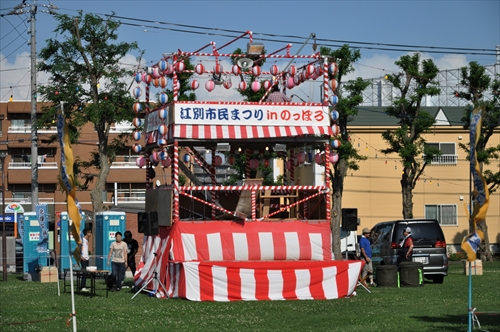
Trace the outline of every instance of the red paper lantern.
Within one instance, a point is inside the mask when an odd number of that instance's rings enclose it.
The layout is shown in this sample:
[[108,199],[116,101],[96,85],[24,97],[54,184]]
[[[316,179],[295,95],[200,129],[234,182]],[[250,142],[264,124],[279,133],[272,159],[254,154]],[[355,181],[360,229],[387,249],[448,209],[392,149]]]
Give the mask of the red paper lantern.
[[261,74],[261,70],[260,66],[256,66],[252,67],[252,75],[256,77],[257,77]]
[[192,82],[191,80],[191,89],[195,90],[198,89],[199,85],[198,81],[197,80],[193,80]]
[[268,80],[267,79],[264,83],[264,88],[266,91],[270,89],[272,85],[272,83]]
[[140,157],[136,159],[136,165],[140,168],[144,167],[146,163],[146,161],[144,157]]
[[332,91],[335,91],[337,87],[338,83],[337,84],[337,80],[333,79],[329,81],[329,86]]
[[232,73],[235,75],[240,75],[241,73],[241,68],[237,65],[233,65],[232,69]]
[[228,159],[228,161],[230,165],[234,165],[235,161],[236,161],[236,157],[234,155],[230,155]]
[[197,64],[195,68],[195,72],[199,75],[201,75],[205,72],[205,68],[203,64],[199,63],[201,64]]
[[214,73],[218,75],[219,75],[223,72],[223,68],[221,64],[216,64],[214,67]]
[[293,65],[291,65],[288,70],[288,73],[292,76],[296,75],[297,71],[296,67]]
[[271,76],[272,75],[277,75],[279,72],[279,67],[276,65],[272,65],[270,69]]
[[286,85],[288,89],[292,89],[295,86],[294,79],[293,77],[289,77],[287,81],[287,85]]
[[161,162],[162,166],[166,168],[168,168],[171,164],[171,158],[169,157],[165,158],[167,159],[162,159]]
[[334,163],[338,162],[339,158],[339,155],[335,152],[331,152],[329,158],[330,163],[331,163],[335,164]]
[[211,92],[215,87],[215,83],[211,80],[210,80],[205,83],[205,87],[208,92]]
[[176,72],[180,73],[184,71],[185,67],[185,66],[184,62],[180,61],[175,64],[175,68]]
[[251,159],[249,162],[249,166],[251,169],[255,169],[258,168],[259,164],[259,160],[257,159]]
[[230,79],[228,79],[224,81],[223,85],[226,89],[230,89],[232,87],[232,83]]
[[245,91],[247,89],[248,85],[245,81],[241,81],[243,82],[240,82],[238,86],[240,90]]
[[213,164],[215,165],[213,166],[220,166],[222,163],[222,158],[219,156],[215,156]]
[[336,136],[338,135],[340,131],[340,127],[336,124],[333,124],[331,127],[332,132],[332,136]]
[[255,82],[252,82],[251,87],[251,89],[255,92],[259,91],[261,87],[261,83],[257,81],[253,81]]

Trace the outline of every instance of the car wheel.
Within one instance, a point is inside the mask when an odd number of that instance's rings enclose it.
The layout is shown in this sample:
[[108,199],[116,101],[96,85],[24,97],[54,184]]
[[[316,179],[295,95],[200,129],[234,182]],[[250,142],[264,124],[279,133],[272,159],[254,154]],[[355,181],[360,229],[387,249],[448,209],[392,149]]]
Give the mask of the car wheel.
[[434,275],[436,276],[432,276],[432,279],[434,283],[441,284],[444,282],[444,275]]

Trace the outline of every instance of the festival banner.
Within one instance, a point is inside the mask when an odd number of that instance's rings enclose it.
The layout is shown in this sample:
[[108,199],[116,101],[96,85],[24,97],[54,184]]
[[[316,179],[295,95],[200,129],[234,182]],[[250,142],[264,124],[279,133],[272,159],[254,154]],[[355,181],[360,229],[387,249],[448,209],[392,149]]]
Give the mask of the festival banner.
[[69,129],[63,115],[59,114],[57,123],[58,137],[61,148],[61,162],[59,182],[67,194],[67,209],[69,217],[68,224],[70,219],[73,222],[68,226],[77,244],[76,248],[73,253],[73,255],[77,263],[80,264],[81,258],[81,251],[82,241],[80,237],[81,208],[76,197],[76,190],[73,169],[74,159],[69,134]]
[[472,175],[474,186],[474,205],[472,213],[473,225],[472,231],[468,236],[463,239],[461,247],[467,254],[467,258],[469,262],[475,261],[477,257],[477,252],[481,242],[484,238],[484,233],[476,227],[485,221],[489,203],[489,194],[486,183],[481,171],[477,156],[476,146],[479,140],[481,132],[482,114],[484,111],[484,106],[475,109],[471,114],[470,137],[470,170]]
[[39,242],[37,245],[37,252],[41,253],[42,252],[46,252],[48,248],[48,236],[47,213],[48,215],[47,208],[47,204],[36,204],[36,216],[39,223],[40,229],[40,233]]

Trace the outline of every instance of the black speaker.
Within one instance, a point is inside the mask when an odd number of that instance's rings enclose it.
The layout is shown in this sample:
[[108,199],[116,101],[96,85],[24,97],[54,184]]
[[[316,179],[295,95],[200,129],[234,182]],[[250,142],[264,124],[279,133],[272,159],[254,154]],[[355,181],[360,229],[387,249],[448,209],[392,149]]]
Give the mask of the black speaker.
[[156,235],[159,233],[158,222],[158,214],[155,210],[150,212],[139,212],[137,217],[138,219],[138,232],[140,233],[144,233],[146,236],[151,235]]
[[137,213],[138,231],[140,233],[144,233],[144,229],[145,225],[148,221],[148,213],[146,212],[139,212]]
[[156,211],[150,211],[149,214],[149,219],[148,226],[145,230],[145,235],[156,235],[159,233],[158,220],[158,212]]
[[340,228],[344,231],[356,231],[357,229],[357,208],[342,208],[342,228]]

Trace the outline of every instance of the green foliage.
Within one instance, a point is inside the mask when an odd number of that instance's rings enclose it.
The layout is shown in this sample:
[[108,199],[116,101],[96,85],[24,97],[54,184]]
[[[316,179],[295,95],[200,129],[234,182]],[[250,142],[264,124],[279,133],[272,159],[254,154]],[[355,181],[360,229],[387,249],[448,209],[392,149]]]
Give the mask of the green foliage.
[[[412,191],[415,187],[416,182],[430,160],[440,153],[437,148],[426,147],[423,136],[436,121],[429,113],[422,110],[421,103],[424,96],[433,96],[439,94],[440,90],[435,79],[439,71],[431,59],[420,61],[420,54],[416,53],[412,55],[404,55],[394,63],[401,69],[400,73],[386,75],[387,79],[399,92],[400,96],[393,100],[393,105],[386,109],[386,114],[399,119],[399,128],[388,130],[381,134],[389,147],[381,151],[386,154],[397,153],[401,159],[404,168],[401,183],[403,195],[403,216],[410,219],[413,215]],[[419,159],[424,152],[424,159]]]
[[[370,83],[359,77],[353,80],[343,83],[343,77],[354,71],[354,63],[360,59],[361,55],[360,51],[350,49],[349,45],[345,44],[339,49],[333,51],[329,48],[325,47],[320,47],[320,54],[327,57],[329,63],[336,62],[338,67],[338,73],[334,76],[330,75],[329,79],[335,78],[338,83],[337,94],[339,101],[335,108],[339,113],[339,118],[336,122],[340,128],[340,136],[341,146],[337,151],[339,155],[339,159],[345,161],[348,169],[355,170],[359,169],[358,161],[366,160],[366,156],[360,155],[358,150],[354,148],[350,142],[348,132],[348,122],[358,114],[357,106],[363,102],[363,98],[362,93]],[[334,168],[336,174],[341,163],[336,163]],[[345,96],[342,92],[341,88],[345,91]]]
[[[471,112],[477,107],[484,106],[484,111],[482,115],[482,121],[479,140],[476,146],[477,159],[479,163],[489,165],[493,162],[497,162],[500,158],[500,145],[494,146],[488,146],[488,142],[500,125],[500,74],[497,74],[492,82],[486,72],[486,68],[473,61],[469,65],[470,66],[461,68],[462,77],[461,86],[465,88],[465,91],[459,92],[459,97],[470,102],[470,106],[466,107],[462,119],[464,125],[464,129],[468,129],[470,125]],[[483,175],[488,186],[488,190],[492,193],[496,191],[500,186],[500,171],[496,172],[489,170],[484,170]],[[459,143],[460,147],[467,152],[467,159],[469,159],[470,143]],[[484,98],[486,93],[491,94],[491,99]]]
[[[69,125],[73,143],[79,139],[81,127],[89,123],[93,125],[98,137],[97,148],[90,161],[84,162],[77,158],[80,163],[75,169],[88,172],[82,176],[87,182],[97,178],[93,201],[94,209],[100,210],[102,206],[102,192],[109,169],[109,166],[116,156],[116,152],[123,148],[128,136],[123,136],[109,141],[109,131],[111,126],[122,121],[132,121],[134,115],[131,110],[134,100],[129,91],[134,68],[124,66],[120,61],[128,54],[138,49],[137,43],[117,43],[119,22],[92,14],[84,14],[80,10],[77,16],[55,15],[58,24],[55,30],[57,38],[47,40],[39,55],[42,61],[38,65],[38,71],[50,74],[49,83],[39,86],[38,91],[43,99],[57,105],[64,102],[64,114]],[[40,127],[52,126],[58,110],[52,106],[43,107],[43,113],[37,122]],[[97,167],[99,174],[92,174],[93,167]]]
[[178,181],[180,186],[184,186],[185,185],[187,180],[185,175],[181,174],[179,174],[178,179]]

